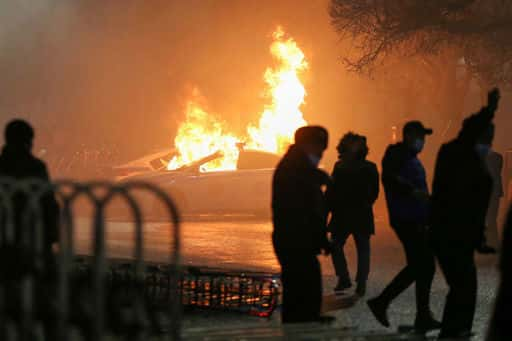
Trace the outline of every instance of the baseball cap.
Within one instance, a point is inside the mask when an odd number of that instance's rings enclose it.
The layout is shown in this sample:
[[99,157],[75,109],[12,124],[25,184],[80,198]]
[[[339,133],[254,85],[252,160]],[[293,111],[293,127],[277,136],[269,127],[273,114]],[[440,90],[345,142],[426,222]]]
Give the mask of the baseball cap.
[[433,129],[427,128],[419,121],[409,121],[404,125],[403,130],[403,134],[405,135],[411,133],[417,133],[425,135],[430,135],[433,133]]

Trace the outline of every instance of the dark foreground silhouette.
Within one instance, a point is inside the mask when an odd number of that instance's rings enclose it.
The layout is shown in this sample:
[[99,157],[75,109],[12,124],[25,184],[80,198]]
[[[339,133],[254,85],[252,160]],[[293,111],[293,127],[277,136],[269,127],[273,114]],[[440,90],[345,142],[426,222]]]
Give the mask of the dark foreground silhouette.
[[332,217],[329,226],[333,241],[332,258],[338,281],[334,291],[341,292],[351,287],[352,285],[344,252],[344,246],[348,238],[352,235],[355,242],[357,253],[357,271],[356,280],[357,284],[356,293],[360,296],[365,296],[366,286],[370,269],[370,238],[375,232],[373,205],[377,199],[379,191],[379,178],[376,165],[366,159],[368,152],[366,137],[348,132],[341,140],[337,148],[340,160],[335,164],[332,176],[332,185],[328,187],[326,194],[329,208],[332,213]]
[[321,321],[322,280],[320,266],[317,256],[321,251],[328,252],[329,247],[326,230],[326,215],[327,211],[321,187],[327,183],[329,177],[317,168],[324,151],[327,147],[328,137],[327,131],[320,127],[309,126],[298,129],[295,135],[295,144],[291,146],[276,168],[273,180],[272,199],[273,222],[274,228],[272,237],[275,252],[281,267],[281,277],[283,288],[282,319],[283,323]]
[[378,321],[386,327],[390,326],[387,315],[387,309],[391,302],[415,282],[416,292],[416,318],[414,324],[415,329],[420,333],[439,328],[439,322],[432,317],[429,300],[432,282],[435,270],[434,258],[428,244],[427,224],[429,212],[429,196],[425,170],[417,155],[422,151],[426,136],[432,134],[432,130],[426,128],[419,121],[410,121],[403,127],[403,141],[388,147],[382,162],[382,177],[390,219],[390,224],[404,248],[407,264],[405,268],[398,274],[379,296],[368,301],[368,305]]
[[[0,280],[6,291],[6,307],[8,314],[16,319],[20,316],[21,298],[20,279],[30,273],[35,276],[38,288],[49,295],[40,295],[43,300],[55,297],[54,288],[55,271],[52,244],[56,242],[58,237],[58,206],[53,193],[49,192],[42,196],[40,204],[43,216],[43,249],[41,254],[34,254],[34,233],[25,229],[34,226],[34,217],[29,217],[29,224],[24,226],[27,213],[27,197],[19,192],[13,197],[14,235],[11,241],[8,237],[6,226],[6,212],[2,209],[1,223],[2,243],[0,247]],[[20,120],[13,120],[5,127],[5,145],[0,156],[0,176],[18,180],[33,179],[49,181],[49,176],[45,164],[33,156],[31,151],[35,132],[27,122]],[[37,313],[42,315],[42,320],[51,325],[52,313],[44,308],[49,306],[48,302],[37,302]],[[38,268],[33,268],[35,258],[43,258],[42,266]],[[51,332],[51,327],[47,327],[47,333]]]
[[491,251],[486,245],[484,235],[485,221],[492,188],[492,179],[485,164],[485,159],[490,148],[489,142],[492,138],[494,128],[492,121],[499,102],[499,91],[495,90],[489,93],[488,104],[477,113],[464,120],[462,128],[457,138],[441,147],[437,159],[433,183],[432,204],[431,237],[434,251],[449,288],[443,316],[440,338],[470,337],[476,307],[477,277],[474,255],[475,250],[486,253]]
[[510,311],[512,304],[512,207],[509,211],[503,233],[502,251],[499,269],[501,274],[494,312],[490,323],[487,341],[499,341],[512,340],[512,315]]

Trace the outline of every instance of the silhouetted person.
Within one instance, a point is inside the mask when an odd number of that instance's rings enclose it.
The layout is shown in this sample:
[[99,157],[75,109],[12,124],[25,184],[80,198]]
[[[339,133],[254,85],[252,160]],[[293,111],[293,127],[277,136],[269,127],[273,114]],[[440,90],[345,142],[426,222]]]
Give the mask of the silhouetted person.
[[487,341],[505,341],[512,340],[512,315],[511,311],[512,307],[512,210],[510,208],[503,232],[503,240],[501,250],[500,270],[501,274],[500,278],[500,282],[496,299],[494,311],[489,327]]
[[434,257],[428,245],[427,228],[429,209],[429,196],[425,169],[417,156],[423,149],[426,135],[432,134],[432,130],[426,128],[419,121],[412,121],[405,124],[403,131],[403,141],[388,147],[382,162],[382,178],[389,212],[390,224],[404,247],[407,265],[392,281],[378,297],[368,301],[368,305],[378,321],[386,327],[390,326],[387,315],[387,309],[390,303],[414,282],[416,286],[416,306],[417,312],[414,325],[417,332],[422,332],[439,328],[441,324],[433,318],[430,309],[430,291],[435,269]]
[[[5,145],[0,155],[0,176],[10,177],[17,180],[32,179],[36,179],[44,181],[49,181],[49,176],[44,162],[36,158],[32,154],[32,149],[34,134],[33,128],[26,122],[22,120],[13,120],[5,127]],[[58,217],[58,206],[53,193],[48,193],[42,197],[41,206],[44,222],[44,250],[45,256],[51,258],[52,250],[52,244],[57,241],[58,235],[57,223]],[[22,218],[27,213],[26,206],[26,199],[20,194],[15,199],[15,238],[18,243],[22,237],[23,223]]]
[[322,292],[322,282],[320,266],[317,256],[321,251],[328,252],[329,246],[326,231],[326,223],[327,209],[322,188],[328,182],[328,175],[317,168],[328,142],[328,133],[324,128],[316,126],[306,126],[298,129],[295,134],[295,144],[291,146],[278,165],[273,176],[272,201],[273,223],[274,228],[272,236],[274,249],[281,267],[281,276],[283,288],[282,323],[316,321],[321,320],[320,315]]
[[[486,158],[487,167],[493,181],[493,188],[486,217],[486,223],[485,236],[488,247],[492,247],[494,250],[500,246],[498,231],[498,217],[501,199],[504,195],[502,176],[503,164],[503,156],[491,148]],[[483,143],[492,146],[492,140],[495,134],[487,134],[487,141],[483,141]]]
[[[33,270],[32,262],[34,255],[33,251],[34,239],[34,234],[24,230],[24,219],[29,211],[26,206],[28,200],[24,194],[18,193],[13,197],[14,221],[14,244],[6,244],[5,239],[5,233],[1,239],[3,243],[0,247],[1,252],[0,259],[0,281],[4,282],[7,289],[7,303],[8,309],[14,309],[14,316],[19,306],[15,292],[19,292],[19,279]],[[0,155],[0,176],[13,178],[17,180],[32,179],[38,179],[44,181],[49,181],[49,177],[44,163],[33,156],[31,152],[34,135],[32,127],[26,122],[22,120],[13,120],[5,127],[5,145]],[[43,273],[37,273],[35,282],[39,289],[52,291],[50,283],[55,273],[52,252],[52,244],[57,241],[58,235],[57,223],[58,215],[58,206],[53,193],[48,193],[41,198],[41,209],[43,216],[44,236],[43,262],[44,266]],[[47,313],[40,310],[48,306],[47,303],[39,302],[38,310],[45,319],[50,317]],[[49,299],[49,295],[40,295],[36,298],[44,300]],[[1,224],[5,224],[5,212],[2,212]],[[4,233],[6,226],[0,226],[0,232]],[[29,240],[30,247],[24,244],[23,240]],[[33,227],[33,218],[29,227]],[[22,233],[29,233],[28,237]]]
[[352,285],[344,252],[344,246],[349,236],[353,236],[357,251],[357,258],[356,293],[361,296],[365,295],[370,266],[370,237],[375,231],[373,211],[373,205],[379,194],[379,177],[376,165],[366,159],[368,149],[365,137],[348,132],[341,140],[337,147],[339,159],[335,165],[332,175],[332,185],[328,187],[327,194],[329,208],[332,213],[332,217],[329,226],[333,241],[332,258],[338,281],[334,291],[341,292],[351,287]]
[[471,332],[475,310],[477,289],[477,276],[474,255],[475,249],[486,253],[484,233],[486,216],[492,188],[492,179],[484,162],[490,147],[488,142],[493,133],[492,120],[499,101],[499,92],[495,90],[489,94],[488,105],[479,112],[464,120],[462,128],[457,138],[441,147],[437,159],[433,183],[431,232],[432,244],[437,258],[449,288],[442,321],[441,338],[468,337]]

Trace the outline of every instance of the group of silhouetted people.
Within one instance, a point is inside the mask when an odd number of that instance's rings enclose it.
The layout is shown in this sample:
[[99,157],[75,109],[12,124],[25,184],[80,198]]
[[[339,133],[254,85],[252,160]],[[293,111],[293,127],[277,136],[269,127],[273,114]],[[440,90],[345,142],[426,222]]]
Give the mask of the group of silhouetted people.
[[[434,132],[418,121],[410,121],[403,126],[403,140],[388,147],[382,161],[382,183],[388,208],[391,228],[396,234],[405,251],[406,265],[384,289],[381,294],[367,302],[370,311],[383,326],[390,327],[387,310],[393,300],[414,283],[416,290],[416,316],[413,329],[419,333],[440,329],[439,338],[470,338],[476,304],[477,278],[474,253],[494,253],[498,245],[496,217],[502,192],[500,176],[502,160],[500,155],[490,151],[494,135],[493,119],[500,99],[499,91],[495,89],[488,94],[488,103],[479,112],[466,118],[457,137],[440,148],[436,162],[431,195],[427,182],[427,174],[418,156],[424,148],[426,137]],[[330,177],[317,166],[328,144],[328,133],[323,127],[307,126],[296,130],[295,142],[281,160],[274,174],[272,204],[274,229],[273,243],[282,271],[283,295],[282,318],[283,323],[329,320],[320,314],[322,295],[322,284],[320,267],[316,256],[322,252],[331,255],[338,281],[334,291],[341,292],[352,287],[343,248],[349,236],[354,237],[357,253],[356,295],[365,295],[370,265],[370,239],[374,231],[373,205],[379,195],[379,177],[376,165],[366,159],[368,149],[366,137],[351,132],[342,137],[337,147],[339,158]],[[511,250],[503,250],[501,287],[493,323],[498,333],[511,320],[504,307],[512,302],[512,296],[505,287],[512,285],[512,270],[506,269],[505,264],[512,264]],[[449,288],[442,320],[436,320],[430,309],[430,292],[436,268],[436,259]],[[510,227],[505,232],[505,246],[511,234]],[[486,235],[491,237],[493,247],[486,241]]]
[[[426,172],[418,156],[423,149],[427,137],[434,132],[417,120],[404,124],[402,141],[388,147],[382,161],[382,181],[389,213],[390,223],[404,249],[407,264],[384,289],[381,294],[367,302],[370,311],[383,326],[390,327],[387,310],[393,300],[414,283],[416,288],[416,314],[414,328],[419,334],[440,328],[440,338],[470,337],[476,304],[477,278],[474,253],[494,253],[497,246],[496,214],[502,190],[499,174],[503,161],[499,155],[490,152],[494,134],[493,118],[500,99],[498,89],[489,92],[487,105],[478,112],[466,118],[457,137],[440,148],[436,162],[431,195],[428,188]],[[367,160],[368,148],[366,137],[353,133],[344,134],[337,146],[338,159],[330,176],[319,168],[319,163],[328,145],[328,131],[321,126],[305,126],[296,131],[295,140],[276,168],[272,181],[273,245],[280,265],[283,288],[282,323],[321,321],[330,321],[333,317],[321,316],[322,282],[320,264],[317,257],[320,253],[331,254],[338,281],[334,290],[340,294],[353,286],[343,249],[348,237],[353,236],[357,251],[356,295],[365,296],[370,268],[370,240],[375,231],[373,206],[379,194],[379,174],[375,164]],[[19,180],[31,178],[49,182],[49,176],[44,163],[31,154],[34,130],[26,121],[13,120],[5,128],[5,145],[0,155],[0,176]],[[23,257],[33,257],[23,245],[31,236],[25,236],[23,209],[28,199],[21,194],[14,198],[14,236],[6,237],[5,210],[1,210],[2,234],[0,240],[0,281],[3,288],[14,288],[30,266],[23,268]],[[512,214],[510,214],[504,232],[501,263],[501,281],[489,334],[490,340],[508,340],[508,331],[512,318],[509,310],[512,305]],[[41,198],[44,222],[44,255],[46,266],[52,263],[52,244],[57,241],[58,204],[51,192]],[[436,259],[449,288],[442,320],[437,322],[430,309],[430,295]],[[17,309],[18,302],[7,296],[6,309]],[[486,241],[486,235],[494,239],[492,248]],[[485,230],[486,225],[492,225],[490,231]]]

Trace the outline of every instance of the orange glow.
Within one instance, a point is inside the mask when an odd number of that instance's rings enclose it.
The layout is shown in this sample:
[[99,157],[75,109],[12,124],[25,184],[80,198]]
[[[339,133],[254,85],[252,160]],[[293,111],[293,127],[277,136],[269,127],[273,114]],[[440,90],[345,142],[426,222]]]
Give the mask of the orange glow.
[[264,78],[267,85],[267,92],[272,102],[265,107],[259,121],[259,127],[249,126],[248,131],[249,138],[247,147],[276,153],[284,153],[289,144],[293,142],[294,133],[296,129],[307,124],[299,107],[304,103],[306,91],[299,78],[299,73],[305,70],[308,66],[303,53],[296,43],[292,38],[284,39],[284,31],[279,26],[273,35],[274,40],[270,48],[271,55],[275,57],[279,64],[277,68],[269,68],[265,71]]
[[238,158],[238,150],[236,146],[238,138],[226,132],[225,124],[212,115],[207,112],[201,104],[201,98],[197,89],[194,89],[192,98],[188,100],[186,107],[186,119],[179,127],[175,141],[175,148],[180,152],[169,163],[168,170],[176,169],[197,160],[221,150],[223,157],[207,163],[202,166],[201,171],[224,170],[232,170],[236,169],[236,161]]
[[179,128],[175,140],[175,146],[179,153],[168,165],[169,170],[175,169],[218,151],[222,152],[223,158],[209,162],[203,166],[202,171],[235,170],[238,157],[237,142],[244,141],[247,148],[282,154],[293,141],[293,136],[296,129],[307,124],[300,109],[306,95],[305,89],[299,78],[299,74],[307,69],[308,65],[301,50],[292,38],[285,38],[285,34],[282,28],[278,27],[273,34],[273,41],[270,47],[270,52],[277,62],[277,66],[267,68],[264,74],[264,80],[267,86],[265,93],[270,100],[261,113],[258,125],[250,125],[247,129],[247,136],[237,136],[226,131],[225,124],[213,115],[208,113],[200,103],[197,90],[187,104],[186,111],[186,118]]

